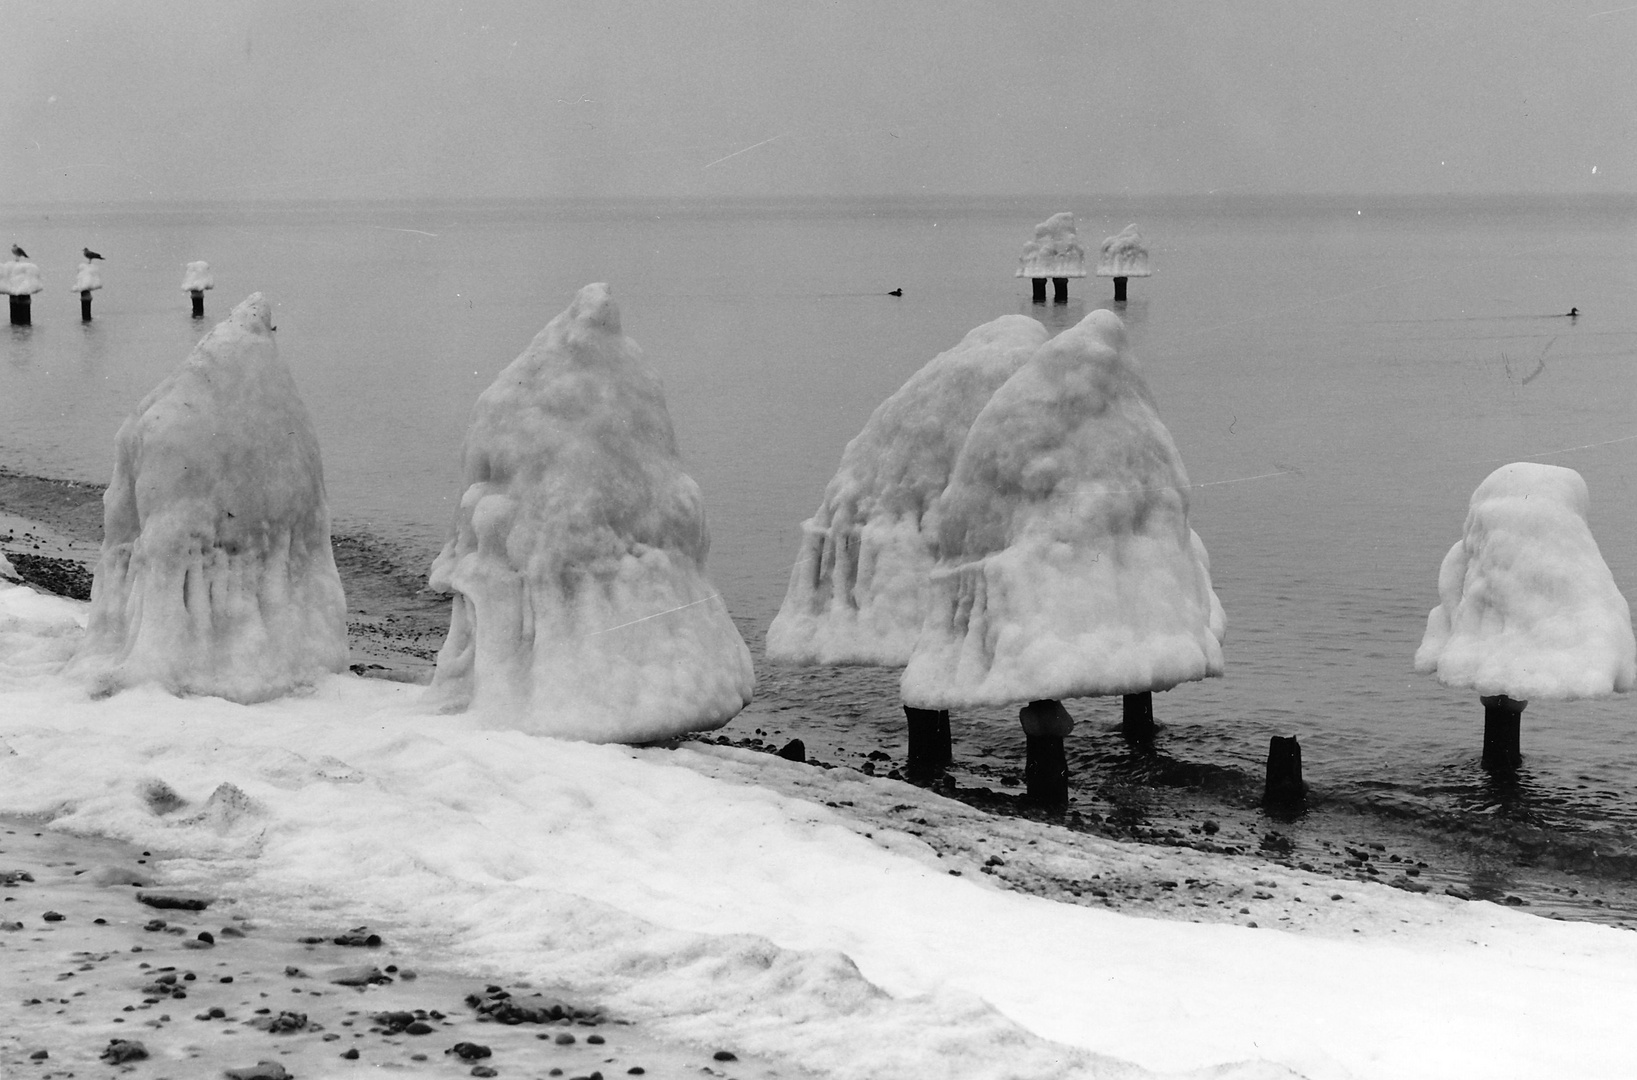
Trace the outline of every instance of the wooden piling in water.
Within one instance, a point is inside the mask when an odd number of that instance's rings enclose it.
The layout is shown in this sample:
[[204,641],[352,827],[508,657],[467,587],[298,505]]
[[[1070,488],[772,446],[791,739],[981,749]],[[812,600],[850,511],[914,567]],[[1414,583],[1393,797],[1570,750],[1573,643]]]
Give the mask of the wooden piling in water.
[[1272,736],[1270,742],[1266,767],[1266,776],[1262,806],[1274,811],[1298,812],[1306,808],[1306,788],[1302,773],[1301,749],[1296,736]]
[[1521,745],[1521,714],[1528,703],[1504,695],[1480,696],[1485,712],[1485,721],[1481,765],[1487,770],[1504,772],[1516,770],[1522,764]]

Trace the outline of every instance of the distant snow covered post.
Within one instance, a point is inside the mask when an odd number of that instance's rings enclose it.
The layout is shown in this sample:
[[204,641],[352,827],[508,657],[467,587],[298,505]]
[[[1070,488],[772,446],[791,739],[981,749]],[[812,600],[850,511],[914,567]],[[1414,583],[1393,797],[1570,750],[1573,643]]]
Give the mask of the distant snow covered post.
[[73,290],[80,292],[81,312],[82,321],[92,321],[92,291],[99,290],[102,286],[99,274],[92,262],[87,261],[79,264]]
[[43,289],[37,265],[27,260],[0,263],[0,290],[9,295],[11,325],[27,326],[32,324],[31,309],[31,296]]
[[1117,694],[1139,698],[1175,685],[1222,674],[1226,619],[1212,586],[1205,547],[1188,523],[1189,485],[1182,461],[1143,381],[1130,364],[1123,323],[1101,309],[1047,343],[997,391],[973,422],[947,487],[930,512],[938,530],[939,562],[930,577],[927,615],[900,684],[905,704],[943,709],[1029,702],[1019,715],[1029,741],[1032,800],[1060,806],[1068,799],[1062,744],[1073,723],[1060,703],[1064,698]]
[[1417,673],[1434,673],[1445,686],[1476,690],[1486,711],[1482,764],[1488,769],[1507,772],[1521,764],[1521,713],[1531,699],[1572,700],[1629,691],[1637,681],[1637,653],[1628,604],[1618,589],[1586,522],[1590,496],[1583,478],[1573,469],[1520,461],[1493,471],[1471,496],[1463,537],[1446,554],[1439,572],[1440,605],[1432,609],[1414,662]]
[[298,691],[347,665],[346,603],[333,558],[320,452],[309,417],[272,336],[270,307],[256,292],[200,341],[186,361],[147,395],[117,433],[114,474],[104,497],[104,540],[94,578],[88,632],[69,668],[100,696],[140,683],[157,682],[177,694],[210,694],[248,704]]
[[[971,330],[957,345],[933,358],[876,408],[859,434],[851,440],[814,516],[802,524],[801,544],[783,603],[766,636],[767,655],[772,659],[805,664],[865,664],[896,667],[907,663],[925,615],[928,578],[936,560],[936,531],[926,515],[946,484],[971,422],[996,390],[1048,339],[1040,322],[1022,315],[1007,315]],[[951,743],[948,710],[917,708],[906,703],[909,769],[924,776],[951,763]]]
[[213,289],[214,285],[208,262],[204,261],[194,261],[185,264],[185,274],[181,289],[190,293],[192,305],[192,318],[200,318],[204,317],[204,291]]
[[1059,212],[1035,227],[1033,238],[1025,244],[1015,276],[1031,278],[1032,282],[1032,302],[1045,303],[1045,285],[1048,278],[1053,281],[1055,303],[1067,303],[1067,278],[1082,278],[1086,276],[1083,247],[1078,243],[1074,215],[1070,212]]
[[431,568],[430,587],[454,595],[450,631],[439,654],[430,693],[444,710],[481,709],[497,726],[590,742],[648,742],[724,725],[750,701],[754,685],[750,654],[704,570],[709,540],[700,488],[683,470],[660,382],[634,342],[621,333],[620,316],[606,284],[582,288],[568,309],[551,321],[478,399],[463,450],[464,490],[453,533]]
[[1128,224],[1120,234],[1106,238],[1101,245],[1099,262],[1096,271],[1096,276],[1113,278],[1115,290],[1114,301],[1121,304],[1127,301],[1126,289],[1128,277],[1151,277],[1149,252],[1135,224]]

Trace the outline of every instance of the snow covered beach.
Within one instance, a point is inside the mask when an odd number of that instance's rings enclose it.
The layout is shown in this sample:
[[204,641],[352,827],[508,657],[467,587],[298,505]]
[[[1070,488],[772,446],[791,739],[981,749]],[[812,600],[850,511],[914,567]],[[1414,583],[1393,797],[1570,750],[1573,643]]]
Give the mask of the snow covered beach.
[[[309,697],[244,706],[141,688],[95,703],[44,670],[77,636],[85,607],[8,585],[0,595],[5,642],[0,809],[64,831],[119,837],[169,854],[170,884],[207,886],[272,907],[330,910],[340,922],[383,924],[476,975],[573,987],[674,1037],[721,1043],[839,1077],[1145,1075],[1116,1061],[1165,1074],[1252,1061],[1220,1075],[1338,1077],[1623,1075],[1631,1064],[1622,1024],[1637,1000],[1637,936],[1609,927],[1543,920],[1492,905],[1348,882],[1197,852],[1126,848],[1027,821],[1000,822],[904,784],[720,747],[602,748],[489,731],[426,711],[415,686],[337,675]],[[1144,877],[1176,900],[1144,916],[1043,899],[996,883],[1010,872],[1048,876],[1092,894],[1105,881]],[[1226,924],[1245,908],[1258,926]],[[1181,921],[1196,911],[1214,916],[1208,925]]]

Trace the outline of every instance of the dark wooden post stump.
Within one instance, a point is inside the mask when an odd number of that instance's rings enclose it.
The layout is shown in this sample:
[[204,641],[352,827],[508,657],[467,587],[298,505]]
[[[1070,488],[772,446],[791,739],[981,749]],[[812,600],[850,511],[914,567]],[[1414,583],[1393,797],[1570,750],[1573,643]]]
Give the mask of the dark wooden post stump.
[[1046,302],[1046,278],[1031,278],[1032,292],[1032,303],[1042,304]]
[[1128,742],[1146,749],[1152,749],[1157,731],[1152,709],[1152,691],[1123,695],[1121,732]]
[[204,294],[202,290],[190,290],[193,318],[202,318],[204,315]]
[[1278,811],[1297,812],[1305,808],[1306,787],[1302,775],[1301,750],[1296,736],[1283,737],[1275,736],[1270,739],[1266,768],[1266,779],[1262,803],[1265,808]]
[[31,296],[27,294],[12,294],[10,298],[10,321],[12,325],[26,326],[31,325]]
[[1052,277],[1054,303],[1061,304],[1067,303],[1068,299],[1068,279],[1065,277]]
[[1515,771],[1522,763],[1520,742],[1521,726],[1521,714],[1528,703],[1502,695],[1480,696],[1485,712],[1485,721],[1481,764],[1486,769],[1494,771]]
[[82,321],[92,321],[92,295],[91,290],[82,290],[80,294],[80,299],[81,315]]
[[952,742],[948,711],[928,710],[906,706],[904,707],[908,728],[908,746],[906,768],[911,776],[924,777],[942,770],[952,763]]
[[1113,278],[1114,288],[1114,302],[1125,302],[1127,298],[1126,292],[1127,284],[1127,277],[1123,276],[1116,276]]
[[1061,703],[1054,700],[1037,700],[1020,709],[1019,718],[1026,735],[1025,787],[1027,800],[1040,807],[1056,810],[1065,809],[1068,804],[1068,772],[1064,739],[1073,729],[1073,720]]

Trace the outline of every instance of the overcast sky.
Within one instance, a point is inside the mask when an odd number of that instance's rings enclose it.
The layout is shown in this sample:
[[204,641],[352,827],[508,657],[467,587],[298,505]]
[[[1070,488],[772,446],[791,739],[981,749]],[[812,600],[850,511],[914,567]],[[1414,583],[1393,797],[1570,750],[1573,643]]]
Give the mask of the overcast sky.
[[925,0],[596,0],[475,3],[199,0],[0,0],[0,201],[287,197],[859,194],[1637,192],[1637,5],[1605,0],[1480,0],[1472,3],[1296,2],[929,2]]

